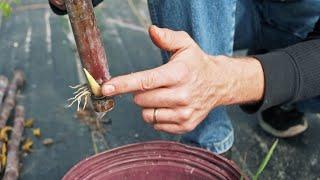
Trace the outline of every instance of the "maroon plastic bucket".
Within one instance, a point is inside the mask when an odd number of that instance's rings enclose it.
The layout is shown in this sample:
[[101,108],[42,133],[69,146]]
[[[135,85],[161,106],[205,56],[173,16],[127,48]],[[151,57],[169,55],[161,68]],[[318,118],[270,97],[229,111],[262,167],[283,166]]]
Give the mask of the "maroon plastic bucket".
[[120,179],[133,180],[200,180],[218,179],[225,180],[239,180],[241,177],[241,171],[233,162],[222,157],[205,150],[184,145],[175,142],[163,141],[153,141],[149,142],[139,143],[121,147],[92,156],[82,161],[73,167],[63,178],[63,180],[87,180],[91,179],[98,180],[116,180]]

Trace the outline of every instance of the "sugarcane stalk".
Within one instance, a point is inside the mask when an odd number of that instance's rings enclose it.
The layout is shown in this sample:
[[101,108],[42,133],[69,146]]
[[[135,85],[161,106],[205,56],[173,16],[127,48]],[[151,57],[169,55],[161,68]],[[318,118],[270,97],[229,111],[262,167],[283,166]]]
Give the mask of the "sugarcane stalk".
[[22,105],[17,105],[15,109],[15,115],[13,129],[11,135],[11,137],[9,141],[8,146],[7,163],[4,175],[3,180],[14,180],[18,179],[19,175],[19,147],[22,140],[22,136],[24,129],[24,106]]
[[93,77],[99,84],[103,83],[111,78],[108,67],[106,55],[101,38],[100,37],[100,33],[96,23],[96,21],[91,0],[66,0],[65,2],[67,10],[73,31],[78,51],[84,67]]
[[14,73],[13,78],[8,88],[7,94],[4,100],[3,106],[2,110],[0,114],[0,127],[1,129],[5,127],[8,119],[13,108],[14,108],[16,101],[15,103],[17,89],[23,85],[24,79],[24,75],[22,71],[20,70],[15,70]]
[[[24,73],[20,70],[16,70],[15,72],[14,70],[13,78],[8,88],[6,96],[4,100],[3,106],[1,110],[0,117],[0,130],[2,131],[6,129],[7,129],[6,126],[7,121],[16,103],[16,95],[18,88],[19,88],[23,85],[24,81]],[[4,139],[1,139],[0,144],[0,148],[1,146],[2,150],[1,154],[3,155],[6,154],[2,151],[5,149],[6,142],[5,138],[1,137]],[[1,158],[0,169],[1,170],[3,169],[2,164],[3,166],[4,158],[6,157],[2,156]]]
[[[103,97],[101,91],[101,84],[109,80],[110,80],[111,76],[109,70],[107,58],[102,41],[95,17],[91,0],[65,0],[66,9],[68,13],[71,25],[76,43],[78,51],[83,67],[89,73],[86,73],[88,84],[92,94],[92,101],[94,108],[96,112],[104,112],[108,111],[114,107],[114,100],[110,97]],[[88,74],[94,78],[92,80],[88,79]],[[94,84],[99,86],[91,86]]]
[[7,89],[8,84],[8,80],[7,77],[3,76],[0,76],[0,111],[1,109],[3,100],[5,93]]

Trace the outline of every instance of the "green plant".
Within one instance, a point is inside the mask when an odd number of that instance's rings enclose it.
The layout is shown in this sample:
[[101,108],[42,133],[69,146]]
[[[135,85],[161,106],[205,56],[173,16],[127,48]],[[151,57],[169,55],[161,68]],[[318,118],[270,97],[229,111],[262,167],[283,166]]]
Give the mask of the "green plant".
[[278,143],[278,138],[273,144],[269,150],[269,151],[265,157],[264,158],[261,164],[260,164],[258,169],[256,173],[253,177],[252,179],[254,180],[258,180],[259,177],[264,170],[272,156],[276,147]]
[[[254,180],[258,180],[260,175],[261,175],[264,170],[266,167],[271,158],[278,143],[278,138],[273,144],[269,150],[267,154],[264,158],[260,165],[259,166],[259,167],[256,173],[252,178]],[[242,175],[240,179],[241,180],[243,180],[244,179]]]
[[0,0],[0,10],[3,14],[5,17],[9,17],[11,15],[12,11],[12,6],[13,4],[17,4],[20,3],[20,0]]

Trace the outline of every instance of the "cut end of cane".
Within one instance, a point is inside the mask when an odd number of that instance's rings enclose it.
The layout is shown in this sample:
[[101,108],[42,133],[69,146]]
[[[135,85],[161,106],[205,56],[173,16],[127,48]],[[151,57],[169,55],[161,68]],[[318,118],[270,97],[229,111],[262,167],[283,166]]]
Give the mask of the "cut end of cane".
[[23,86],[25,80],[25,76],[23,71],[19,69],[16,69],[14,72],[14,77],[16,80],[18,86]]
[[92,92],[96,97],[100,97],[102,96],[102,92],[101,87],[97,82],[88,71],[84,68],[83,67],[87,80],[89,85]]

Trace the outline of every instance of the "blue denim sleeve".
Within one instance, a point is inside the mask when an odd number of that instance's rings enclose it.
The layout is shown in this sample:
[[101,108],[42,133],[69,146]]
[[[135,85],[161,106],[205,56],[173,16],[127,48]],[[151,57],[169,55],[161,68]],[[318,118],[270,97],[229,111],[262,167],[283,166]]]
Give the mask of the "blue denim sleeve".
[[[58,15],[63,15],[67,14],[67,11],[66,10],[62,10],[53,5],[49,0],[49,5],[53,12]],[[92,0],[93,5],[94,7],[101,3],[103,0]]]
[[280,50],[261,55],[253,56],[260,61],[264,72],[265,80],[265,86],[264,97],[262,101],[256,104],[240,106],[242,109],[249,113],[253,113],[259,111],[264,110],[270,107],[287,103],[297,102],[297,101],[315,97],[320,95],[320,22],[320,18],[313,32],[309,33],[308,38],[304,41]]

